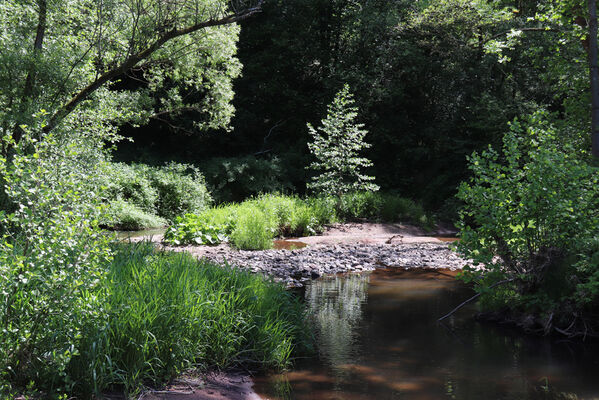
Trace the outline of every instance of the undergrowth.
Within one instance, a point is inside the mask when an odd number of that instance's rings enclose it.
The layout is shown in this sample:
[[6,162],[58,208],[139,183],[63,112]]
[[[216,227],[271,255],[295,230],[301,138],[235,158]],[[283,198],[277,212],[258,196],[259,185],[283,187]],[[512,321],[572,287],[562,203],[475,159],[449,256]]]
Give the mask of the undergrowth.
[[156,251],[151,243],[143,242],[135,244],[120,244],[114,250],[114,258],[99,290],[93,294],[102,312],[93,325],[88,325],[81,331],[77,346],[71,349],[71,358],[63,371],[55,371],[55,376],[23,376],[18,378],[34,385],[30,389],[14,386],[13,390],[50,398],[61,392],[86,398],[98,396],[107,391],[123,391],[130,397],[137,394],[143,387],[159,387],[186,369],[193,368],[202,370],[238,367],[253,370],[282,370],[288,366],[293,352],[306,352],[311,345],[309,332],[305,324],[305,310],[298,298],[286,290],[284,286],[261,276],[230,267],[197,260],[187,253]]
[[189,244],[217,244],[223,241],[229,241],[237,248],[248,250],[265,249],[270,248],[274,237],[308,236],[321,232],[326,224],[355,220],[367,220],[393,222],[408,222],[432,229],[433,221],[420,205],[409,199],[402,198],[396,195],[367,192],[344,193],[341,197],[310,197],[303,199],[296,196],[269,194],[250,199],[238,204],[221,205],[198,214],[188,214],[176,218],[165,234],[165,242],[176,245]]

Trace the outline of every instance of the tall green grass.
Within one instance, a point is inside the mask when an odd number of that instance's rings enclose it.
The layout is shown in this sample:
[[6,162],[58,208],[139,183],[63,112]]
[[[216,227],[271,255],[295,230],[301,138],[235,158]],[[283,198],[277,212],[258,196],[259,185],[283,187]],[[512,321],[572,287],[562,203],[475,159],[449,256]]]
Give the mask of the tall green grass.
[[235,247],[247,250],[266,249],[271,247],[273,236],[307,236],[321,232],[325,225],[335,222],[357,220],[364,220],[394,222],[406,222],[429,228],[434,227],[434,220],[420,205],[409,199],[402,198],[394,194],[383,194],[376,192],[355,192],[344,194],[339,197],[311,197],[304,199],[298,197],[274,194],[262,195],[239,204],[231,204],[209,209],[197,215],[191,214],[178,218],[165,234],[165,241],[176,245],[188,243],[203,244],[212,244],[213,240],[204,240],[206,236],[214,237],[214,232],[218,232],[222,237],[226,236]]
[[97,393],[111,387],[122,388],[130,395],[135,393],[144,385],[160,385],[189,367],[222,369],[238,366],[254,369],[282,369],[286,367],[294,350],[308,344],[303,305],[281,285],[266,279],[234,268],[198,261],[188,254],[156,251],[150,243],[119,245],[111,266],[105,291],[108,313],[106,326],[98,326],[96,332],[88,332],[80,355],[73,360],[70,371],[70,379],[78,380],[82,393]]

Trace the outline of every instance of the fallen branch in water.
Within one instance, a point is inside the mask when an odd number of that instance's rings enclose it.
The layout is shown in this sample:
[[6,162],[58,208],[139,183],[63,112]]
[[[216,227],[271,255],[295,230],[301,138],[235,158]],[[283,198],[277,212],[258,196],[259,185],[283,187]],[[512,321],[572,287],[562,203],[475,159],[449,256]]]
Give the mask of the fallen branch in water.
[[[474,300],[478,298],[481,294],[480,292],[470,298],[460,304],[451,311],[442,317],[437,320],[438,322],[442,321],[452,315],[457,311]],[[511,282],[515,279],[514,278],[510,278],[510,279],[503,280],[495,283],[487,288],[491,289],[495,287],[506,283]]]

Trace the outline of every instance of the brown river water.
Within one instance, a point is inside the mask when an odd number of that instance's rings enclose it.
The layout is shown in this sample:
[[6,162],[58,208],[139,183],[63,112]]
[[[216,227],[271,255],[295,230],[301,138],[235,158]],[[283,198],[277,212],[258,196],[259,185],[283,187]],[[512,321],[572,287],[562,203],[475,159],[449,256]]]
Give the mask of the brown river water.
[[297,360],[295,367],[289,373],[256,378],[254,389],[265,399],[329,400],[466,399],[599,399],[599,350],[596,344],[585,344],[522,335],[514,331],[476,322],[471,317],[476,310],[471,306],[460,311],[440,324],[437,319],[472,295],[472,291],[453,278],[455,271],[401,270],[377,270],[369,274],[341,276],[313,281],[302,294],[312,314],[319,354],[312,358]]

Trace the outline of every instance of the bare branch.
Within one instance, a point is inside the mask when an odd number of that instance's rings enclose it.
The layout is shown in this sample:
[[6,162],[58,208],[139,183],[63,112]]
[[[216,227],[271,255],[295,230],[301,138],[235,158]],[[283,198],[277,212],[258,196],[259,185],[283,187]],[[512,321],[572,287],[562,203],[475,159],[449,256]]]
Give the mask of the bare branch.
[[[452,315],[460,309],[471,302],[480,297],[481,293],[479,292],[465,301],[460,304],[451,311],[437,320],[439,322],[440,322]],[[495,283],[487,288],[490,289],[506,283],[511,282],[515,279],[511,278],[509,279],[503,280]]]

